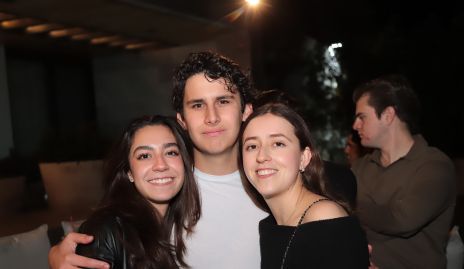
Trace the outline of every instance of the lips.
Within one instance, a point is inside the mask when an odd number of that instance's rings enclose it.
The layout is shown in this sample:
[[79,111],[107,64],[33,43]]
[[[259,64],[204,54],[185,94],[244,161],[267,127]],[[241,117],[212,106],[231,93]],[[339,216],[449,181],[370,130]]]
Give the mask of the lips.
[[224,131],[224,129],[218,129],[214,130],[209,130],[204,132],[203,134],[204,134],[211,137],[215,137],[221,135]]

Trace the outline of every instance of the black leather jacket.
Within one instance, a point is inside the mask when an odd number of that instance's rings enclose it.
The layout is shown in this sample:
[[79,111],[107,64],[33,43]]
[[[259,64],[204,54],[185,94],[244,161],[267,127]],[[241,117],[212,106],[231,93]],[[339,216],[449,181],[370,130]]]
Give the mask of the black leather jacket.
[[84,245],[78,245],[75,252],[80,255],[104,261],[110,264],[110,269],[131,269],[126,255],[126,251],[123,245],[125,235],[133,230],[129,225],[124,225],[124,222],[119,217],[112,215],[102,213],[104,214],[94,214],[85,222],[80,227],[79,232],[95,236],[92,243]]

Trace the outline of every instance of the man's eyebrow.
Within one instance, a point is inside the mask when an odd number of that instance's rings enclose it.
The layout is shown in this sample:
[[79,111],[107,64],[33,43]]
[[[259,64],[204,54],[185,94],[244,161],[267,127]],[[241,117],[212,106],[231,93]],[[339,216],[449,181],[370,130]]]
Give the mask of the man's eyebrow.
[[215,99],[220,100],[234,99],[234,96],[232,95],[222,95],[224,96],[220,96]]
[[197,103],[202,103],[205,101],[202,99],[191,99],[193,100],[188,100],[186,103],[187,105]]

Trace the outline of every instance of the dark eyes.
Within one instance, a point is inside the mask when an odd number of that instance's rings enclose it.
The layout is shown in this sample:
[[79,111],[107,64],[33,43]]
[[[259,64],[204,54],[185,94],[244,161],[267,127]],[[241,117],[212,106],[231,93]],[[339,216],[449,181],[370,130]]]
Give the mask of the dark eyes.
[[171,156],[178,156],[181,154],[179,152],[175,150],[170,150],[172,151],[168,151],[166,154],[166,155]]
[[138,160],[142,160],[147,159],[150,157],[150,154],[147,153],[143,153],[136,156],[137,161]]
[[245,146],[245,150],[248,151],[253,150],[257,148],[257,146],[252,144],[253,145],[249,145]]
[[[231,102],[230,100],[226,99],[219,99],[221,100],[217,100],[217,104],[222,105],[230,104]],[[204,104],[202,103],[195,103],[191,105],[191,108],[194,109],[199,109],[204,107]]]
[[285,144],[281,142],[275,142],[274,145],[278,147],[282,147],[286,145]]
[[194,104],[191,106],[193,109],[197,109],[202,107],[202,104],[201,103],[198,103]]
[[[136,159],[139,160],[144,160],[149,159],[153,156],[149,153],[141,153],[137,155],[136,154]],[[173,157],[180,156],[180,152],[177,150],[167,150],[169,151],[165,152],[165,155],[169,157]]]
[[[249,151],[257,149],[259,147],[255,144],[249,144],[251,145],[246,145],[245,148],[246,151]],[[274,142],[272,145],[275,147],[285,147],[286,145],[285,143],[281,142]]]
[[229,100],[223,99],[224,100],[219,100],[219,104],[223,105],[224,104],[228,104],[231,102]]

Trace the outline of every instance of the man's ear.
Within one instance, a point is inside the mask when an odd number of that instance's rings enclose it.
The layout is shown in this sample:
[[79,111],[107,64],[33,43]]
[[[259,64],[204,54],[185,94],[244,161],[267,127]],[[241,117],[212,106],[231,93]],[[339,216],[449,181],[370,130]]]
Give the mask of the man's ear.
[[394,108],[391,106],[389,106],[385,108],[381,115],[381,119],[382,117],[389,125],[394,120],[396,116],[396,112]]
[[242,121],[246,121],[246,120],[253,111],[253,108],[251,103],[247,103],[246,105],[245,103],[244,113],[243,111],[242,117]]
[[183,115],[182,117],[181,113],[177,112],[179,113],[176,113],[176,117],[178,122],[182,127],[185,131],[187,128],[185,121],[183,119]]

